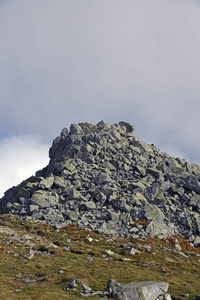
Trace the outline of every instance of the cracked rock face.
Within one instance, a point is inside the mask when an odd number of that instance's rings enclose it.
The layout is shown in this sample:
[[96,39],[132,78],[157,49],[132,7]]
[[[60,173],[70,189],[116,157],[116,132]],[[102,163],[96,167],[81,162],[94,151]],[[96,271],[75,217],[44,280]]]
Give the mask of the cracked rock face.
[[71,223],[75,223],[84,228],[109,235],[117,238],[153,236],[161,238],[170,236],[174,234],[182,234],[192,243],[196,246],[200,245],[199,237],[200,233],[200,167],[179,158],[174,158],[167,154],[162,152],[153,145],[149,145],[136,138],[133,133],[134,127],[126,122],[110,125],[102,121],[95,125],[87,123],[71,124],[69,132],[65,127],[59,136],[55,139],[49,151],[50,161],[48,166],[17,186],[8,190],[0,201],[0,207],[1,213],[11,213],[39,220],[57,228],[62,227]]

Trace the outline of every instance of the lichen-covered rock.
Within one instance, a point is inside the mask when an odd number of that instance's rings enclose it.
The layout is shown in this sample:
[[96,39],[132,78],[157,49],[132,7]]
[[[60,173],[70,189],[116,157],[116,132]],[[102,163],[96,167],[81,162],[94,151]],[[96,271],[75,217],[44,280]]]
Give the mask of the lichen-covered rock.
[[43,178],[40,182],[38,186],[40,187],[38,188],[45,189],[51,189],[52,186],[54,182],[54,176],[52,175],[48,176],[47,178]]
[[160,282],[146,281],[148,282],[143,282],[131,283],[124,285],[118,285],[113,287],[112,297],[113,296],[119,298],[117,299],[128,300],[136,300],[134,299],[148,300],[165,299],[164,296],[167,292],[169,286],[167,282]]
[[116,237],[143,237],[147,235],[163,238],[174,234],[182,234],[194,245],[199,245],[200,223],[200,167],[179,158],[174,158],[167,154],[160,151],[156,146],[146,144],[133,135],[134,127],[126,122],[110,125],[101,120],[96,126],[89,123],[72,124],[69,131],[65,127],[59,136],[55,139],[49,151],[50,161],[47,167],[39,171],[33,176],[24,181],[19,185],[8,190],[0,201],[0,212],[26,216],[43,221],[59,229],[67,223],[75,223],[85,228]]
[[30,200],[30,202],[32,205],[36,205],[42,208],[54,206],[58,203],[58,197],[55,196],[57,195],[52,195],[52,194],[46,191],[40,190],[38,191],[36,191],[32,196]]
[[150,221],[163,220],[164,220],[165,216],[163,212],[154,204],[150,205],[146,205],[144,208],[145,212],[145,216],[146,220]]
[[197,177],[193,175],[189,175],[185,180],[184,187],[187,190],[196,192],[196,193],[200,194],[200,185]]
[[173,227],[168,225],[162,220],[157,219],[156,221],[152,221],[147,225],[146,232],[151,236],[161,238],[171,236],[174,234],[174,230]]

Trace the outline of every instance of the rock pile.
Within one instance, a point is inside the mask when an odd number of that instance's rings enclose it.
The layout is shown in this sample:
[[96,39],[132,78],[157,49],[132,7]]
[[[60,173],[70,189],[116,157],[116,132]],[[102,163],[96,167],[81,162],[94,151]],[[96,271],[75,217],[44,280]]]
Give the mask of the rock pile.
[[153,145],[149,145],[136,138],[133,134],[134,127],[128,123],[122,122],[110,125],[102,121],[95,125],[87,123],[72,124],[69,131],[65,127],[62,131],[61,135],[54,140],[49,152],[50,161],[47,167],[40,171],[34,176],[24,181],[19,185],[8,190],[0,201],[0,212],[15,214],[42,221],[57,228],[62,227],[70,223],[75,223],[84,228],[109,235],[118,238],[154,236],[160,238],[170,236],[174,234],[181,234],[196,246],[200,246],[200,167],[179,158],[174,158],[167,154],[162,152]]

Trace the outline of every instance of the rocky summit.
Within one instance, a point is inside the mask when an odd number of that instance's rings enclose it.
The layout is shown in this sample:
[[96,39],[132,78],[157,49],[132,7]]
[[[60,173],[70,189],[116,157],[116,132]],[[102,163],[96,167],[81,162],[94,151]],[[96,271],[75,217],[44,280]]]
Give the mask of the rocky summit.
[[175,235],[182,235],[195,246],[200,246],[200,167],[179,158],[174,158],[167,154],[160,151],[156,146],[146,144],[133,135],[134,127],[126,122],[110,125],[102,121],[95,125],[87,123],[72,124],[69,131],[65,127],[59,136],[54,140],[49,152],[50,160],[48,166],[20,184],[8,190],[0,201],[0,212],[18,215],[44,222],[56,228],[75,223],[86,229],[117,238],[144,238],[148,236],[163,238]]

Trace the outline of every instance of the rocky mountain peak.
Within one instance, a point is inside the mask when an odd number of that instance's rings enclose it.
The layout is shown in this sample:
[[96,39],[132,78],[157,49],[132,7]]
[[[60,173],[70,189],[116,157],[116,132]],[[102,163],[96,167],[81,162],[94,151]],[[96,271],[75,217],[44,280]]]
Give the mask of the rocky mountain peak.
[[34,176],[24,181],[19,185],[8,190],[0,201],[1,213],[11,213],[32,218],[59,228],[71,223],[75,223],[84,228],[119,238],[124,237],[144,238],[149,235],[161,238],[177,234],[183,235],[196,246],[200,246],[200,167],[179,158],[174,158],[163,152],[153,145],[149,145],[141,141],[133,135],[134,127],[126,122],[110,125],[102,121],[95,125],[87,123],[71,124],[69,131],[65,127],[61,132],[60,136],[55,139],[49,151],[50,161],[47,167],[40,171]]
[[49,155],[51,159],[58,157],[61,153],[70,155],[69,150],[70,147],[71,149],[73,144],[74,152],[70,154],[75,157],[77,153],[76,145],[85,144],[90,144],[92,147],[92,143],[96,149],[97,144],[102,145],[103,141],[99,142],[104,136],[104,140],[107,138],[112,140],[112,137],[120,139],[127,134],[133,132],[134,127],[129,124],[125,122],[119,122],[119,124],[110,125],[103,121],[101,121],[95,126],[87,122],[85,123],[71,124],[69,132],[67,128],[62,129],[60,136],[55,139],[51,148],[50,147]]

